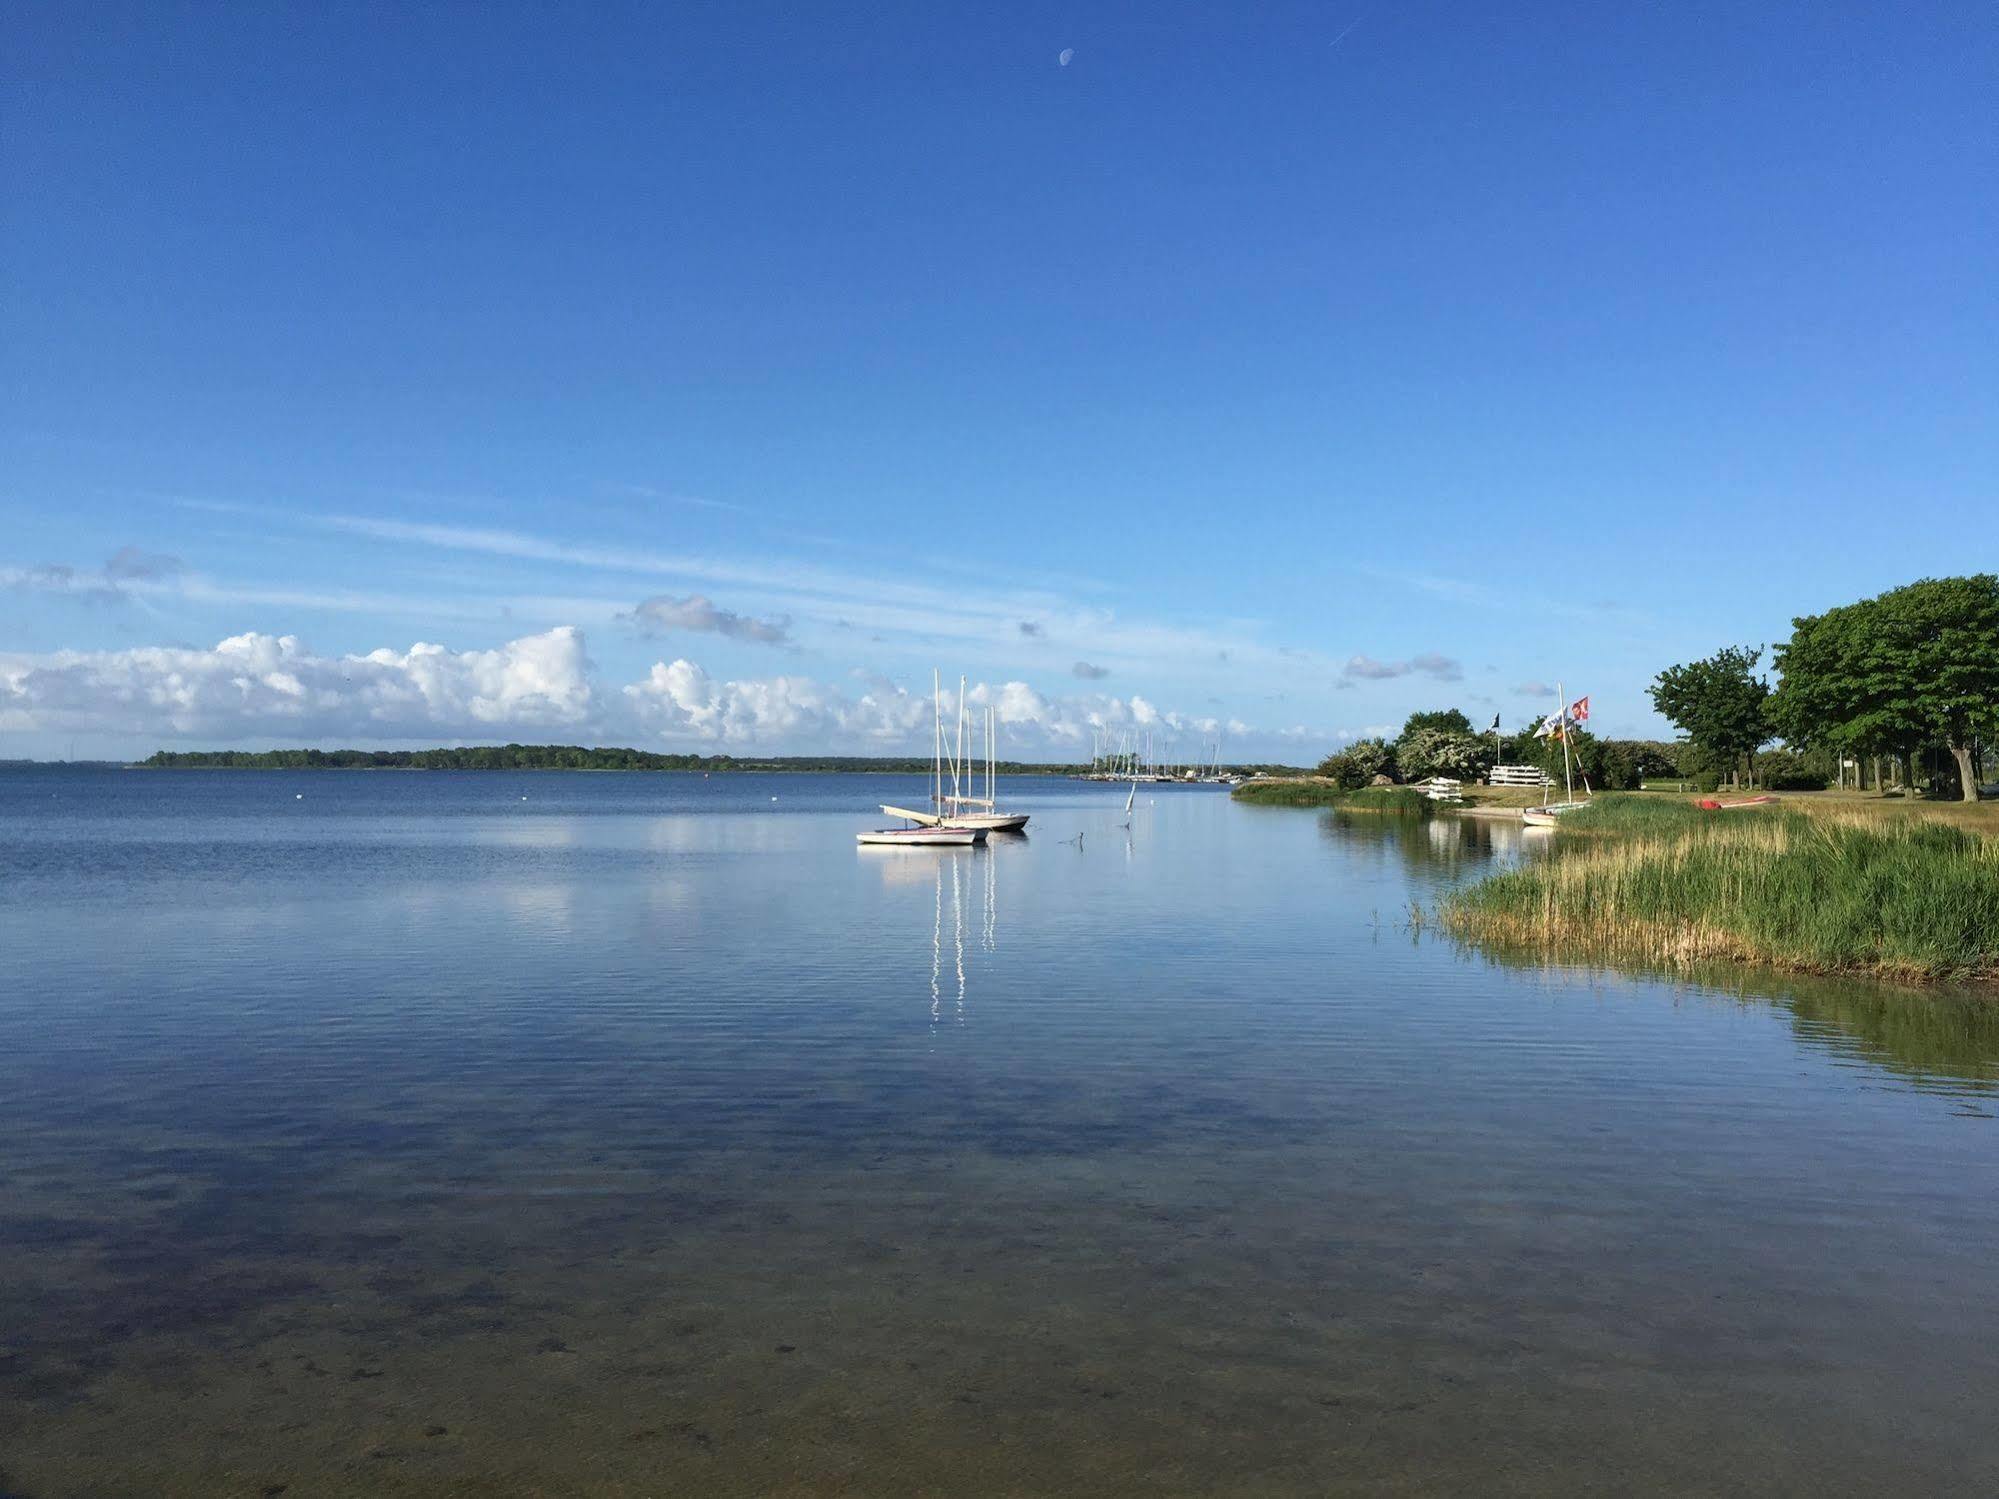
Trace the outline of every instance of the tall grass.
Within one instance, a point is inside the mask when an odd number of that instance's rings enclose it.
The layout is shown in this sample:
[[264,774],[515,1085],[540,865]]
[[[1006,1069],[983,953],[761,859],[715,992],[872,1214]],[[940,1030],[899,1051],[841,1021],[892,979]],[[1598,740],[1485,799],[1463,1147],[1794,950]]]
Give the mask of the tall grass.
[[1424,794],[1402,787],[1369,787],[1346,791],[1330,780],[1298,778],[1245,782],[1231,792],[1235,799],[1255,805],[1295,807],[1336,807],[1342,810],[1412,816],[1429,816],[1434,806]]
[[1634,798],[1620,798],[1565,820],[1552,856],[1452,894],[1442,913],[1447,928],[1468,939],[1592,957],[1684,965],[1719,959],[1753,960],[1819,972],[1860,972],[1912,979],[1999,979],[1999,838],[1942,820],[1770,809],[1708,814],[1681,802],[1647,810]]

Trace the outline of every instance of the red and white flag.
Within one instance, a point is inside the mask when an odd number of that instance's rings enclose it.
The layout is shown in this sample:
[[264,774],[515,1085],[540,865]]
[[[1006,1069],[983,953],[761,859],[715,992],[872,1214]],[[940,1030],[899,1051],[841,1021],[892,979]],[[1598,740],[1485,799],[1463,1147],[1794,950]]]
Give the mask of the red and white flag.
[[1589,697],[1586,695],[1570,706],[1568,716],[1571,720],[1579,723],[1587,721],[1589,717]]

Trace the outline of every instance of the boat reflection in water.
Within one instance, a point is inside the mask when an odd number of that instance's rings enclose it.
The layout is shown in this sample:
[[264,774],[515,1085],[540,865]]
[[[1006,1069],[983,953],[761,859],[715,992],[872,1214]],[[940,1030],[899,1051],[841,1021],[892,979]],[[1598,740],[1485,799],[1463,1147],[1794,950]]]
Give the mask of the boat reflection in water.
[[[1001,857],[979,848],[910,850],[864,846],[868,864],[880,874],[884,887],[892,890],[932,886],[929,974],[930,1018],[933,1026],[942,1024],[948,1016],[961,1026],[966,1020],[970,973],[982,954],[998,953],[998,864]],[[1004,841],[1024,844],[1025,837],[1014,836]]]
[[[976,930],[970,935],[974,963],[980,950],[989,954],[997,952],[997,859],[990,855],[973,859],[958,857],[934,861],[932,956],[930,976],[930,1019],[933,1027],[943,1024],[946,989],[956,984],[952,1018],[962,1027],[967,1020],[967,908],[975,899],[980,902]],[[948,944],[946,930],[946,884],[949,888],[950,927]]]

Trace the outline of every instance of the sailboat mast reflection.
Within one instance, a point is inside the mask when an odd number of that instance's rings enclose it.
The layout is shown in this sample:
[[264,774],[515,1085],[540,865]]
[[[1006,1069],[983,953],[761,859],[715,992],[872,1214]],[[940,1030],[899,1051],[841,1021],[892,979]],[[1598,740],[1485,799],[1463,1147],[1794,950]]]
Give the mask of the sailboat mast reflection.
[[957,1023],[963,1026],[965,1019],[966,978],[964,942],[964,902],[960,873],[961,860],[955,857],[951,861],[953,906],[955,929],[955,955],[958,992],[956,1014]]
[[[943,1022],[945,992],[955,978],[954,1014],[958,1024],[966,1024],[968,1013],[968,941],[974,957],[978,950],[998,952],[998,881],[992,854],[968,851],[926,859],[933,873],[933,909],[930,984],[930,1020],[933,1028]],[[983,903],[975,918],[968,909],[975,896],[966,859],[978,859],[983,866]],[[947,903],[950,911],[949,951],[947,955],[945,918]],[[949,901],[945,891],[945,865],[949,866]],[[968,933],[970,920],[977,920],[979,925]]]

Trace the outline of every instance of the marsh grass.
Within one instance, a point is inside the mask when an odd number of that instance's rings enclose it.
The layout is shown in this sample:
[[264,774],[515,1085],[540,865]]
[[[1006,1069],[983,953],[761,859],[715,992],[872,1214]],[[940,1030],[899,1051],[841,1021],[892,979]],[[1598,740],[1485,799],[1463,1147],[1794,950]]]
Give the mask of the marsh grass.
[[1429,816],[1434,806],[1424,794],[1402,787],[1369,787],[1345,792],[1333,781],[1320,777],[1247,782],[1234,788],[1233,798],[1254,805],[1297,807],[1331,807],[1346,811],[1411,816]]
[[1449,931],[1474,942],[1528,947],[1576,957],[1687,966],[1719,959],[1759,961],[1808,971],[1866,973],[1906,979],[1999,979],[1999,837],[1961,819],[1845,805],[1804,812],[1783,806],[1711,814],[1686,803],[1606,797],[1601,804],[1565,820],[1552,857],[1492,877],[1449,897],[1441,914]]

